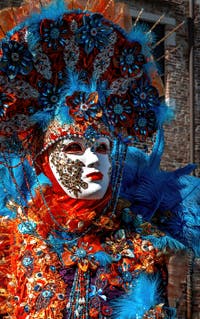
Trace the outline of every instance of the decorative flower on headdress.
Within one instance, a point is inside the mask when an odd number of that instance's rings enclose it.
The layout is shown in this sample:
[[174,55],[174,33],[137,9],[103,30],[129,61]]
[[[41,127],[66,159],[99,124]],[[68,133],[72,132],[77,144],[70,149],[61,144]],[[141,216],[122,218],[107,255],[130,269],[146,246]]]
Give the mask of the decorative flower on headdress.
[[113,30],[113,28],[103,23],[102,22],[103,17],[99,14],[95,14],[91,15],[84,15],[83,18],[83,26],[79,29],[76,32],[76,40],[79,44],[83,44],[84,45],[84,49],[87,54],[89,54],[94,50],[92,49],[97,48],[100,50],[104,48],[109,42],[109,36]]
[[102,110],[99,105],[98,100],[98,93],[96,92],[89,93],[85,92],[75,92],[72,96],[68,97],[67,96],[66,102],[70,109],[69,112],[76,122],[81,123],[85,121],[89,124],[99,120],[102,116]]
[[120,126],[120,125],[125,127],[128,125],[130,126],[132,121],[131,118],[131,116],[133,112],[133,107],[130,102],[127,96],[125,97],[120,97],[116,95],[112,95],[108,100],[106,111],[107,116],[108,120],[112,125],[116,126]]
[[58,19],[57,21],[49,20],[45,19],[41,25],[40,32],[44,42],[46,43],[47,47],[51,49],[56,50],[60,47],[64,47],[66,43],[66,35],[68,32],[68,30],[66,24],[65,24],[63,19]]
[[55,111],[59,103],[61,95],[61,90],[62,89],[58,88],[50,83],[46,83],[48,84],[44,85],[42,92],[39,97],[39,103],[42,107],[44,111]]
[[155,87],[154,87],[147,82],[149,81],[143,81],[145,80],[138,82],[136,86],[131,90],[132,102],[135,108],[149,109],[159,105],[159,97],[158,92]]
[[124,76],[136,76],[142,72],[142,68],[145,63],[145,58],[143,54],[141,52],[141,47],[139,43],[138,42],[134,42],[132,46],[133,47],[125,47],[120,50],[121,48],[119,50],[118,64],[120,68],[121,74]]
[[134,131],[136,136],[140,137],[141,135],[144,139],[144,137],[149,136],[155,131],[157,126],[155,112],[151,110],[147,110],[149,111],[140,111],[135,113],[135,122],[133,126]]
[[14,79],[18,73],[19,74],[26,75],[32,70],[33,66],[32,55],[26,46],[16,41],[11,40],[8,42],[4,42],[2,43],[2,47],[3,55],[0,62],[0,70],[4,71],[8,76],[10,79]]

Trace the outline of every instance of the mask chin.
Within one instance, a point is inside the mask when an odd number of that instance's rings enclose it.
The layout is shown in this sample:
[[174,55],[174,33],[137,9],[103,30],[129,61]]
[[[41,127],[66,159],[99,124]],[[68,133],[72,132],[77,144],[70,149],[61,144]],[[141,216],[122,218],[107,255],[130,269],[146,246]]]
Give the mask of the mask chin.
[[[65,193],[70,197],[76,199],[96,200],[99,200],[103,198],[107,191],[109,186],[109,184],[104,186],[96,183],[91,183],[91,181],[88,185],[88,186],[87,190],[82,189],[78,194],[77,198],[72,191],[65,189],[62,188]],[[61,187],[63,186],[61,185],[60,185]]]

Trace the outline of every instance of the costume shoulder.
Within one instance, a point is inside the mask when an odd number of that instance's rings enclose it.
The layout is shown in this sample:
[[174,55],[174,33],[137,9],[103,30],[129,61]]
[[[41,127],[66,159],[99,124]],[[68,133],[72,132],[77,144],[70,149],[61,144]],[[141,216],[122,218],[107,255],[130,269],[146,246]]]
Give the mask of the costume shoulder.
[[130,146],[126,160],[121,191],[121,196],[131,202],[131,209],[137,215],[142,215],[143,220],[148,221],[155,222],[159,229],[166,233],[165,241],[170,245],[178,247],[178,243],[192,249],[199,257],[200,253],[199,243],[200,237],[200,179],[189,175],[196,165],[190,164],[183,168],[170,172],[164,171],[160,169],[160,163],[164,147],[164,135],[161,129],[157,135],[156,141],[153,149],[151,155],[147,155],[142,151]]
[[33,165],[29,162],[28,158],[24,158],[14,153],[4,153],[3,157],[0,160],[0,216],[5,216],[11,218],[16,218],[16,211],[17,207],[21,207],[21,209],[27,207],[29,202],[35,195],[35,190],[46,185],[50,185],[51,184],[48,178],[42,173],[37,175]]

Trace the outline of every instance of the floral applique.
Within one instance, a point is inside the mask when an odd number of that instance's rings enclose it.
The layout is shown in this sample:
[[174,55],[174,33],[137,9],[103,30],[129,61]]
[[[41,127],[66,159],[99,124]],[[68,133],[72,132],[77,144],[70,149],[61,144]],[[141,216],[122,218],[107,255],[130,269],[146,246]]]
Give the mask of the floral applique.
[[85,120],[88,124],[96,123],[94,122],[98,121],[102,116],[102,110],[99,104],[98,97],[98,93],[96,92],[89,93],[85,92],[76,92],[71,96],[67,97],[66,102],[66,103],[69,107],[69,112],[70,114],[74,119],[77,123],[84,123]]
[[90,54],[93,50],[95,48],[102,50],[109,42],[109,35],[112,33],[113,29],[111,26],[106,25],[102,23],[103,17],[99,14],[93,14],[91,15],[84,15],[83,18],[83,26],[77,30],[76,31],[76,41],[80,44],[84,44],[84,49],[86,53],[86,54]]
[[31,53],[26,46],[16,41],[11,40],[8,42],[4,42],[2,43],[2,47],[3,55],[0,61],[0,70],[1,70],[7,74],[10,79],[14,79],[18,74],[25,75],[26,75],[32,70],[33,66],[33,58]]
[[63,19],[59,19],[55,21],[46,19],[41,23],[40,30],[41,36],[44,42],[48,46],[46,47],[51,49],[51,48],[56,51],[57,49],[61,47],[61,48],[65,46],[66,42],[66,35],[70,32],[67,30],[67,26],[64,20]]

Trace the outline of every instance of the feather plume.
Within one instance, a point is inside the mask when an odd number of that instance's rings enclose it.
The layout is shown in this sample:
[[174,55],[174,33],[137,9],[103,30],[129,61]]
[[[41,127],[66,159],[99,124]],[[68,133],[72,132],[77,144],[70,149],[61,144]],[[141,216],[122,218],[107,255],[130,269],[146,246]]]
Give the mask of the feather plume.
[[123,297],[116,299],[112,302],[112,306],[114,311],[113,319],[142,319],[144,314],[152,307],[153,307],[160,303],[160,296],[161,292],[159,288],[160,284],[160,280],[158,276],[149,276],[143,272],[137,279],[134,287],[130,293],[128,293]]
[[175,239],[167,235],[166,236],[156,237],[152,235],[148,235],[150,236],[143,236],[144,239],[151,241],[151,242],[155,248],[157,248],[160,250],[166,249],[170,249],[174,251],[185,250],[186,248],[185,246]]
[[[196,165],[190,164],[183,168],[172,172],[161,171],[159,166],[164,146],[164,136],[162,130],[158,134],[154,148],[150,157],[135,148],[129,148],[125,164],[121,190],[121,196],[129,200],[132,204],[131,208],[134,213],[142,215],[144,220],[150,220],[156,214],[156,218],[158,223],[158,227],[170,237],[180,242],[179,246],[167,238],[166,244],[179,247],[185,246],[193,249],[198,257],[200,254],[199,244],[200,238],[200,180],[195,177],[187,175]],[[167,216],[165,212],[171,212]],[[160,246],[166,242],[160,242]]]
[[5,177],[0,182],[0,214],[4,216],[8,216],[12,218],[16,216],[16,212],[11,210],[6,207],[7,202],[10,200],[14,201],[17,204],[21,206],[26,207],[30,199],[35,196],[35,189],[41,186],[49,185],[51,184],[48,178],[43,174],[36,176],[35,172],[32,167],[27,160],[23,160],[17,156],[9,153],[6,157],[6,162],[4,161],[4,165],[1,165],[0,170],[0,174]]
[[112,259],[110,255],[109,255],[103,251],[100,251],[96,253],[95,252],[94,257],[97,262],[99,262],[100,266],[104,266],[103,267],[107,266],[107,265],[112,263]]

